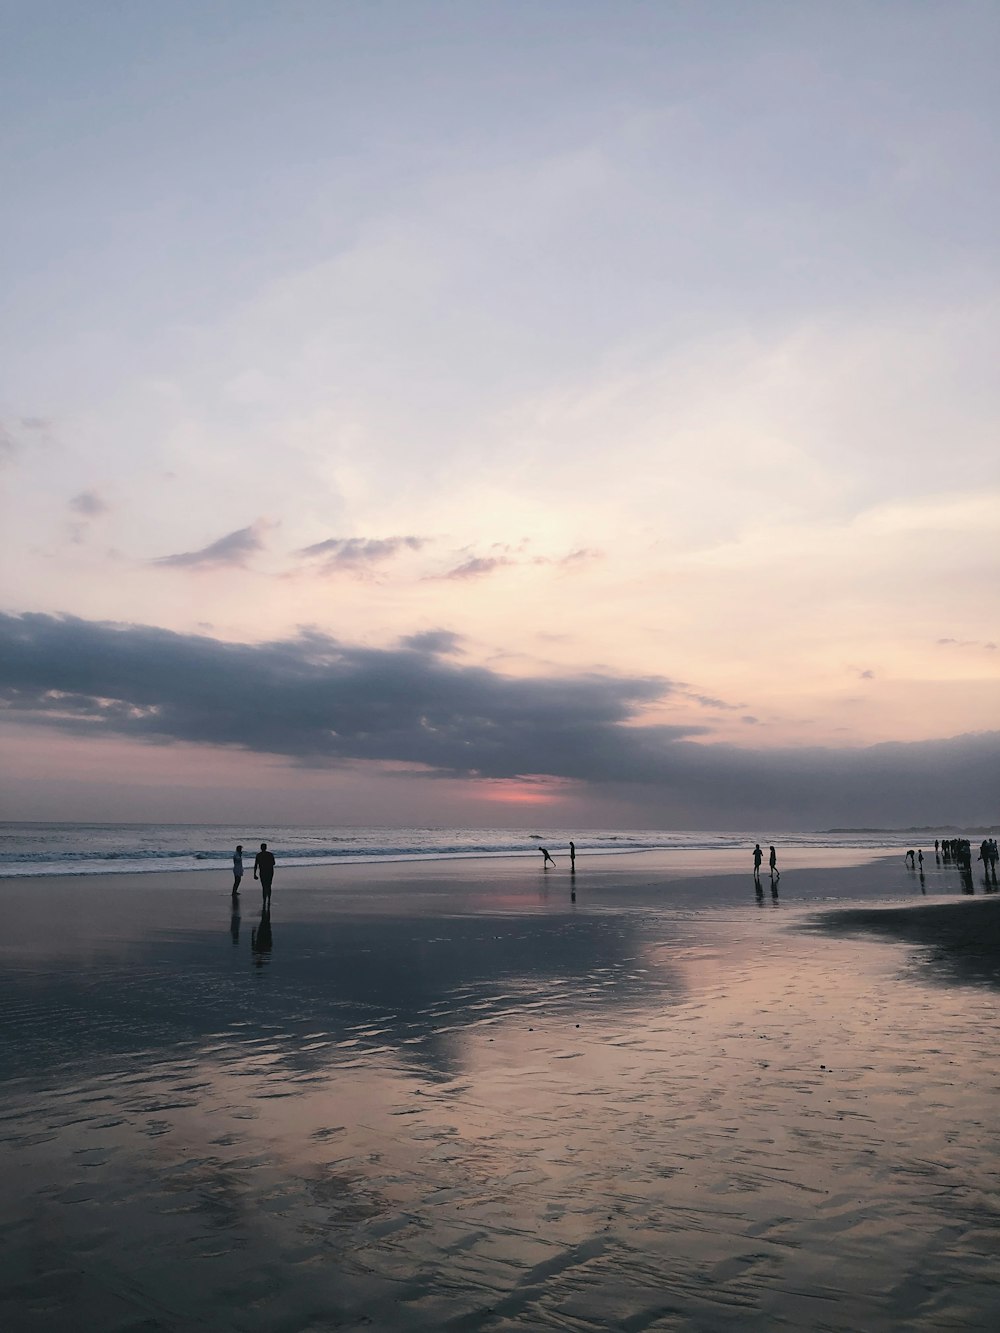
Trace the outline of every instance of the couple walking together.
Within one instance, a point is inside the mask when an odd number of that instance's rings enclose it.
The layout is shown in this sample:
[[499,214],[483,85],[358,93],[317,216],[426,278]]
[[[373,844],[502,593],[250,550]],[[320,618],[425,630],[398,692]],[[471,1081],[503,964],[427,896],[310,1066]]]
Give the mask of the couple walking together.
[[[262,887],[263,905],[265,909],[269,908],[275,863],[274,855],[269,851],[266,842],[262,842],[254,861],[254,880],[259,879]],[[232,892],[234,898],[238,892],[243,873],[243,847],[240,843],[233,854],[233,864],[234,882]]]

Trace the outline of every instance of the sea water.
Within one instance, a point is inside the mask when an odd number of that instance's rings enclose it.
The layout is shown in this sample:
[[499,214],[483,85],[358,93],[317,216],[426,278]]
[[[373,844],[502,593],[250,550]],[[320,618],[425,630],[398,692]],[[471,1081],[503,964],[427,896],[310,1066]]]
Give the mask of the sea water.
[[230,824],[185,824],[0,822],[0,877],[217,870],[230,863],[235,846],[240,843],[251,859],[260,842],[266,840],[284,866],[447,860],[467,858],[537,857],[540,845],[565,856],[571,837],[580,855],[610,855],[649,850],[727,850],[752,847],[755,842],[780,841],[782,847],[890,848],[915,846],[915,832],[871,830],[803,833],[724,831],[604,830],[584,832],[535,826],[518,829],[430,827],[409,828],[283,826],[252,828]]

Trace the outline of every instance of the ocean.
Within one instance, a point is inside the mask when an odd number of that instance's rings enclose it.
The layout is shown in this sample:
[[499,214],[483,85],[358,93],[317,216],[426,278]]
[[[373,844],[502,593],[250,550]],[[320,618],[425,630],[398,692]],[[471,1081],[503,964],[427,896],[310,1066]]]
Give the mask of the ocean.
[[227,824],[38,823],[0,822],[0,877],[52,875],[65,876],[219,869],[230,863],[234,847],[241,842],[250,861],[260,842],[265,839],[283,866],[299,866],[537,856],[539,846],[546,846],[556,855],[565,854],[571,837],[580,856],[611,855],[646,850],[714,850],[752,848],[754,842],[779,842],[783,847],[886,848],[918,846],[920,835],[913,832],[872,830],[803,833],[716,831],[607,830],[584,832],[537,827],[518,830],[488,828],[278,827],[253,829]]

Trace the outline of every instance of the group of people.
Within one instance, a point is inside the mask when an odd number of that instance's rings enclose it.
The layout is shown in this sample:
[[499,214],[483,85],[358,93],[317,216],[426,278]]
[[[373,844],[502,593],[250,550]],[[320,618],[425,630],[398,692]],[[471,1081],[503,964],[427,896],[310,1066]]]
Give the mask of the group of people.
[[[935,839],[934,846],[936,861],[956,866],[962,873],[971,876],[972,868],[972,846],[968,838],[951,838],[949,839]],[[978,860],[982,862],[986,880],[997,884],[997,864],[1000,857],[996,837],[982,839],[979,847]],[[912,868],[918,868],[922,875],[924,859],[922,848],[915,851],[909,848],[904,858]]]
[[[269,910],[272,884],[275,865],[274,855],[268,849],[267,842],[261,842],[259,851],[255,856],[253,870],[253,878],[261,883],[264,911]],[[243,860],[243,845],[238,844],[233,854],[233,871],[234,881],[232,891],[233,899],[237,897],[244,871]]]

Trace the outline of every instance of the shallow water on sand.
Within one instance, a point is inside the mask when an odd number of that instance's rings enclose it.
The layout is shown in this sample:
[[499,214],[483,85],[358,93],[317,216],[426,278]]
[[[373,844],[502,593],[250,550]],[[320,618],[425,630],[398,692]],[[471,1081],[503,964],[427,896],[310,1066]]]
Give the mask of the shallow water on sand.
[[576,902],[512,882],[506,897],[438,899],[365,913],[349,900],[290,894],[276,904],[268,941],[249,903],[235,913],[201,893],[95,894],[88,905],[58,892],[8,917],[2,997],[8,1041],[1,1093],[5,1186],[0,1212],[0,1319],[5,1329],[467,1330],[860,1329],[996,1328],[1000,1306],[1000,1156],[996,1144],[998,991],[942,984],[910,965],[913,953],[902,945],[819,936],[795,928],[813,908],[794,904],[694,907],[689,899]]

